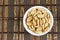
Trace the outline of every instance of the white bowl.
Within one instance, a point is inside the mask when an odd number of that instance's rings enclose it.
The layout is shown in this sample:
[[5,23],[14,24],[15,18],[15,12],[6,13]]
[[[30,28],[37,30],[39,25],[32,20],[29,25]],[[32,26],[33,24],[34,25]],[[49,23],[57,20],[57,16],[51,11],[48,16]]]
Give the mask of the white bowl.
[[[34,6],[30,8],[25,12],[23,19],[23,23],[24,27],[26,30],[28,32],[33,35],[37,36],[41,36],[46,34],[52,29],[53,25],[53,16],[51,12],[46,8],[42,6]],[[27,15],[29,11],[31,11],[32,8],[39,8],[46,11],[47,13],[48,11],[48,15],[49,14],[51,19],[51,23],[50,27],[48,31],[44,32],[41,34],[37,34],[33,32],[27,27],[26,22]]]

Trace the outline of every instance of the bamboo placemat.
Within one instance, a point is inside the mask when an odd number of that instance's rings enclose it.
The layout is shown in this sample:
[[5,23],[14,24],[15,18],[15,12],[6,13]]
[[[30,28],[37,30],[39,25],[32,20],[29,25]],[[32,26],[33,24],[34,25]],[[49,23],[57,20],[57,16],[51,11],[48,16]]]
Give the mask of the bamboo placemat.
[[[0,40],[60,40],[60,0],[0,0]],[[45,35],[37,37],[37,36],[30,35],[24,28],[23,25],[23,21],[22,23],[23,19],[23,16],[27,9],[28,9],[33,6],[42,6],[46,7],[52,12],[54,19],[54,23],[53,27],[51,31]]]

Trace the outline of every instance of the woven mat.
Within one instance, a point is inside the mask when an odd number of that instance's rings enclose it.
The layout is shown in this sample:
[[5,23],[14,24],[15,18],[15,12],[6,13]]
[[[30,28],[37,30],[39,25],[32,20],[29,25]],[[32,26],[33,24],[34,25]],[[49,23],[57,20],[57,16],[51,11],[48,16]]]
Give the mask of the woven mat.
[[[0,40],[60,40],[60,0],[0,0]],[[33,6],[42,6],[46,7],[52,12],[54,19],[54,24],[52,30],[48,33],[46,35],[40,36],[39,37],[31,35],[24,29],[22,19],[23,21],[23,16],[27,9],[28,9]]]

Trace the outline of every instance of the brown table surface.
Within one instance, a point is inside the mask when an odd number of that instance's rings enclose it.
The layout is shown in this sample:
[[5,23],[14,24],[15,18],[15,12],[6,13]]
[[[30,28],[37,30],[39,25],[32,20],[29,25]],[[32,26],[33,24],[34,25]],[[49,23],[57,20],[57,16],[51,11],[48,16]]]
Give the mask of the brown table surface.
[[[0,40],[60,40],[60,0],[0,0]],[[46,7],[52,12],[54,19],[54,24],[52,30],[48,33],[46,35],[40,36],[39,37],[31,35],[24,29],[22,19],[23,21],[23,16],[27,9],[28,9],[33,6],[42,6]]]

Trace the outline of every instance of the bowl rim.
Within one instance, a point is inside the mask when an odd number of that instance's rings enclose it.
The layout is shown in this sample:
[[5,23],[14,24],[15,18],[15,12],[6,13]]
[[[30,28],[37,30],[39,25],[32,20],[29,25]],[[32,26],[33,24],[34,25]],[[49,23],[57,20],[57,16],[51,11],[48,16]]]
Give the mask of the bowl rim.
[[[23,25],[27,32],[35,36],[41,36],[46,34],[52,29],[53,25],[53,16],[51,12],[52,11],[49,11],[46,7],[40,6],[34,6],[30,8],[25,12],[25,13],[23,17]],[[39,8],[37,7],[42,8],[48,12],[51,17],[52,21],[52,22],[48,31],[44,32],[41,34],[37,34],[33,32],[29,29],[28,28],[26,24],[26,21],[25,21],[27,17],[28,12],[31,11],[32,8]]]

